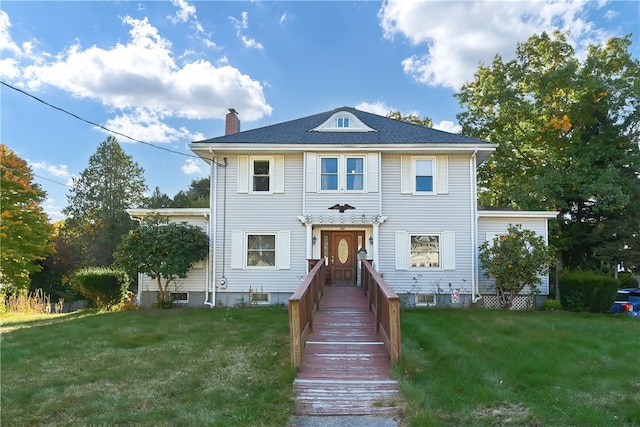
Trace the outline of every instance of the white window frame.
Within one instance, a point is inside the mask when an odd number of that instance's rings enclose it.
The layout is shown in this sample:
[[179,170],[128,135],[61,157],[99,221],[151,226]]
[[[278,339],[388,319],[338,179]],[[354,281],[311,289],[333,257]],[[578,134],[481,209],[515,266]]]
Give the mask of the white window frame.
[[[418,293],[415,297],[415,305],[418,307],[436,306],[436,298],[435,294],[431,293]],[[421,297],[431,301],[420,301]]]
[[[409,269],[420,269],[443,270],[443,237],[442,233],[431,233],[409,233],[408,236],[409,249],[408,258]],[[421,236],[438,237],[438,266],[422,265],[412,265],[412,252],[411,243],[414,236]]]
[[[289,270],[291,267],[291,232],[287,230],[282,230],[278,231],[261,229],[253,230],[231,230],[231,252],[230,267],[233,269],[248,269],[252,270],[261,269],[265,271],[270,270]],[[247,266],[248,244],[248,235],[276,235],[275,246],[275,266]]]
[[[274,186],[274,172],[275,162],[273,157],[269,156],[252,156],[249,160],[249,179],[250,193],[263,194],[272,194]],[[261,162],[267,161],[269,165],[269,172],[268,176],[269,182],[269,190],[256,190],[254,186],[255,171],[254,169],[256,161]]]
[[[246,232],[244,236],[244,267],[250,269],[277,269],[278,261],[278,255],[277,251],[278,247],[278,233],[268,232]],[[273,255],[274,253],[274,265],[249,265],[249,236],[273,236],[274,240]]]
[[[250,292],[250,297],[249,295],[250,302],[251,304],[258,305],[269,305],[271,300],[271,294],[266,292]],[[264,297],[262,296],[266,296],[266,301],[262,299],[258,299],[257,297]]]
[[[364,154],[327,154],[327,155],[318,155],[318,163],[317,172],[318,185],[317,187],[319,192],[330,193],[363,193],[367,192],[367,179],[368,157]],[[323,159],[337,159],[338,166],[337,171],[338,178],[337,189],[322,189],[322,163]],[[347,177],[349,174],[347,168],[347,159],[360,159],[362,163],[362,172],[357,175],[362,175],[362,189],[347,189]]]
[[[433,195],[437,194],[437,161],[436,157],[431,157],[420,156],[412,158],[412,194],[419,195]],[[418,175],[417,174],[417,165],[418,161],[431,161],[431,169],[432,187],[431,191],[418,191],[416,183]]]
[[[170,299],[173,303],[178,304],[188,304],[189,302],[189,292],[180,291],[176,291],[174,292],[170,292]],[[186,299],[174,299],[174,296],[179,294],[184,294],[186,297]]]

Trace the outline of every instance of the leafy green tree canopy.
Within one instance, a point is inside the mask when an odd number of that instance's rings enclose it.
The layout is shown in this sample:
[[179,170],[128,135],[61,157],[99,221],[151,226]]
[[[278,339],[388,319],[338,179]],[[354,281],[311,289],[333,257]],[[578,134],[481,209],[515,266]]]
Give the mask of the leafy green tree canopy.
[[32,171],[24,160],[20,158],[4,144],[0,144],[0,168],[1,172],[0,191],[0,205],[1,209],[0,220],[0,283],[3,287],[7,285],[25,289],[30,286],[30,274],[38,271],[42,268],[36,261],[43,260],[52,251],[49,241],[53,233],[53,228],[42,208],[42,202],[46,199],[46,194],[37,184],[33,183]]
[[144,202],[147,189],[143,175],[144,171],[135,161],[123,151],[115,137],[110,136],[101,143],[94,154],[90,157],[88,167],[73,182],[73,187],[68,197],[68,205],[62,212],[69,216],[64,225],[82,238],[85,251],[89,258],[87,262],[102,266],[111,265],[112,256],[122,236],[132,228],[132,223],[125,209],[141,206]]
[[522,225],[509,225],[506,234],[497,236],[491,241],[484,242],[480,249],[480,259],[484,276],[488,278],[495,278],[496,288],[502,308],[510,308],[514,298],[527,286],[533,293],[541,282],[540,275],[545,274],[553,260],[553,248],[547,246],[542,236],[538,236],[532,230],[522,229]]
[[558,220],[552,231],[553,243],[560,251],[560,263],[570,267],[599,268],[601,263],[613,264],[640,265],[640,243],[638,233],[640,229],[640,158],[640,63],[629,54],[630,37],[612,38],[601,46],[589,46],[584,61],[579,59],[563,33],[555,32],[552,37],[545,33],[533,36],[517,47],[515,60],[505,61],[498,55],[490,65],[480,66],[475,75],[475,80],[463,86],[457,97],[464,110],[457,116],[464,134],[497,143],[497,151],[478,169],[479,202],[483,205],[535,210],[546,209],[559,211]]
[[386,118],[387,117],[393,119],[402,121],[429,128],[433,127],[433,122],[431,118],[425,116],[421,118],[417,115],[413,114],[409,114],[405,115],[398,111],[392,111],[387,114]]
[[139,227],[129,232],[118,247],[114,256],[117,263],[127,271],[144,273],[157,281],[160,302],[168,302],[170,294],[170,285],[178,278],[185,278],[193,263],[205,259],[208,253],[209,239],[206,233],[198,227],[184,223],[170,222],[156,213],[145,218]]

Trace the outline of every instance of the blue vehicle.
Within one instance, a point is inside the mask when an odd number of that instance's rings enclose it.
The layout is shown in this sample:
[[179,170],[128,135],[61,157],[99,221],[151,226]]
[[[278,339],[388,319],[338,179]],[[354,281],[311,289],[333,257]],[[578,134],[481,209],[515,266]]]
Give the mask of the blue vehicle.
[[640,288],[626,288],[622,289],[619,289],[617,293],[616,300],[612,308],[612,313],[627,313],[636,316],[640,316]]

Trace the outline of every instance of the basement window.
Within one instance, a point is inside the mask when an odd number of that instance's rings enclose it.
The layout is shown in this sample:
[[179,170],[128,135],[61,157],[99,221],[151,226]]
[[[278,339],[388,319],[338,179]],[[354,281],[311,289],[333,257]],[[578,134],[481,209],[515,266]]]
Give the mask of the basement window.
[[188,292],[171,292],[170,294],[170,298],[173,303],[182,304],[187,304],[189,301],[189,296]]
[[253,304],[269,304],[270,300],[270,295],[269,293],[259,292],[253,292],[251,293],[250,294],[250,302]]
[[436,295],[432,294],[418,293],[420,294],[416,294],[416,306],[432,306],[436,305],[435,302],[435,296]]

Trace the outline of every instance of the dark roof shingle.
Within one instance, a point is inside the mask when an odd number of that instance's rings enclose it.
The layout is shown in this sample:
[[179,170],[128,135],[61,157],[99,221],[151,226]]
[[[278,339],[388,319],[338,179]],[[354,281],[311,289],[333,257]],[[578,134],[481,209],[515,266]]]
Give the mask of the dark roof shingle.
[[[232,134],[194,142],[194,144],[245,143],[268,144],[384,144],[409,143],[446,144],[491,144],[485,141],[421,126],[393,119],[362,111],[349,107],[343,107],[329,111],[285,122]],[[329,132],[310,131],[324,122],[334,114],[341,111],[349,112],[354,115],[366,125],[376,130],[376,132],[347,132],[343,131]]]

